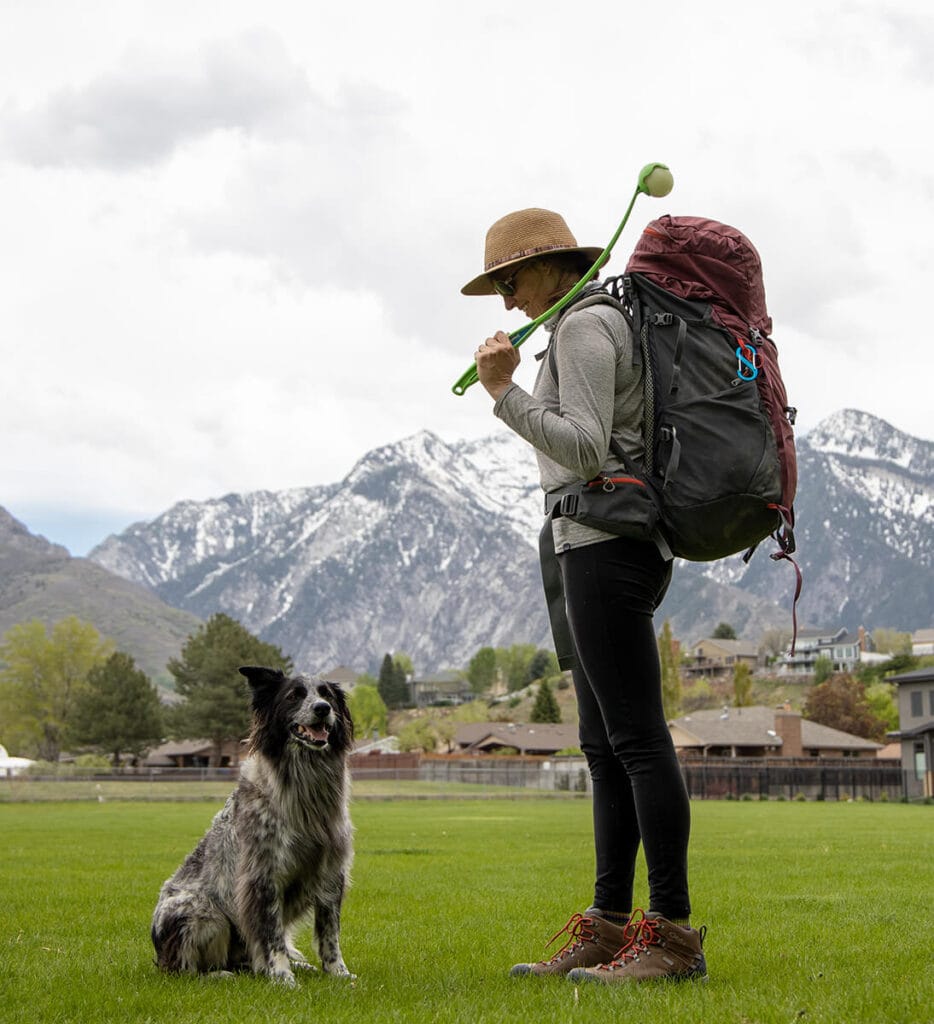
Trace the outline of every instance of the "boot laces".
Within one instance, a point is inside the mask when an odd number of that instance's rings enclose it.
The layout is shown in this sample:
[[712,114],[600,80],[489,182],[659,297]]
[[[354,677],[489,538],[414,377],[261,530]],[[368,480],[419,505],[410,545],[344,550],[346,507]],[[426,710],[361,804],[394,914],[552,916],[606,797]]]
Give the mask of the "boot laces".
[[[657,933],[655,920],[646,918],[643,910],[639,909],[633,912],[633,916],[626,928],[628,935],[628,940],[609,963],[598,965],[597,970],[611,970],[625,966],[628,962],[638,959],[640,953],[644,953],[651,945],[658,944],[659,940]],[[635,914],[641,914],[642,918],[636,919]]]
[[585,942],[591,942],[596,940],[596,935],[593,929],[594,921],[592,917],[577,913],[572,915],[563,927],[556,932],[546,944],[546,948],[556,941],[563,934],[567,933],[569,937],[562,947],[547,962],[552,965],[575,950]]

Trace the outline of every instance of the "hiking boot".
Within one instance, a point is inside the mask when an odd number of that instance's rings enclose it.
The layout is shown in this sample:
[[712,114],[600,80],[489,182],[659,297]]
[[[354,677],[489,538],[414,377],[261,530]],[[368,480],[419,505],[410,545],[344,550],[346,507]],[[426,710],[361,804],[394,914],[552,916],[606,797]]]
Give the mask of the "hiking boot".
[[578,967],[568,972],[568,980],[609,984],[658,980],[707,980],[707,970],[702,945],[707,928],[696,929],[675,925],[659,914],[644,914],[639,921],[630,921],[628,941],[608,963],[591,967]]
[[588,911],[583,914],[574,914],[562,928],[546,943],[546,948],[556,941],[560,935],[567,933],[569,937],[563,946],[548,960],[535,963],[518,963],[510,969],[510,976],[529,975],[563,975],[576,968],[587,968],[607,962],[629,941],[629,925],[614,925],[600,916],[596,911]]

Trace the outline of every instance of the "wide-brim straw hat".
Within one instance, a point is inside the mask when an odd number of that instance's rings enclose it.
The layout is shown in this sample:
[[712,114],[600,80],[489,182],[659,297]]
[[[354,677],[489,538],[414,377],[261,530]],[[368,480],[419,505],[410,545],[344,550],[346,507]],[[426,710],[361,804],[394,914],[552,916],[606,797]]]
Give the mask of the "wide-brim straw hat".
[[552,211],[538,208],[530,208],[508,214],[494,223],[487,232],[483,272],[460,289],[463,295],[496,295],[490,274],[545,254],[558,253],[582,253],[593,263],[601,255],[603,248],[579,246],[562,216]]

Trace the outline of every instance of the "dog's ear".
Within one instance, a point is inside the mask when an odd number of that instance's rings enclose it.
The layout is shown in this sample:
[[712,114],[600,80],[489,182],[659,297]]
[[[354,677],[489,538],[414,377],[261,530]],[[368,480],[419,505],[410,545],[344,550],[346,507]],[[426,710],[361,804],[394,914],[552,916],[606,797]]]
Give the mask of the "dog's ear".
[[278,688],[285,681],[286,677],[280,670],[254,666],[239,667],[239,672],[246,677],[251,688],[255,691],[272,687]]

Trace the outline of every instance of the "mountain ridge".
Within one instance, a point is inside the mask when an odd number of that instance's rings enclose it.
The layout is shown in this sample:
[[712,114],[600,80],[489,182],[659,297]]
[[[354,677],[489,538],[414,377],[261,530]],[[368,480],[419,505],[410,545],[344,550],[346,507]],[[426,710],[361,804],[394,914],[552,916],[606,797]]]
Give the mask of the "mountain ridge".
[[[372,670],[386,650],[406,650],[421,671],[464,664],[480,646],[528,642],[550,647],[537,566],[537,534],[543,517],[533,450],[505,429],[478,441],[448,443],[426,429],[397,443],[378,446],[360,458],[340,483],[281,492],[258,491],[205,502],[181,502],[152,520],[105,539],[87,557],[154,590],[166,601],[203,617],[224,610],[312,671],[347,663]],[[920,627],[932,622],[931,564],[934,559],[934,444],[902,433],[884,421],[858,410],[841,410],[796,441],[799,453],[798,538],[805,588],[799,609],[800,621],[821,625]],[[678,563],[670,592],[659,613],[686,643],[708,634],[719,621],[729,621],[740,635],[759,635],[766,627],[790,630],[793,572],[758,552],[747,567],[736,557],[713,563]]]

